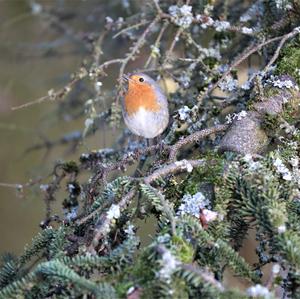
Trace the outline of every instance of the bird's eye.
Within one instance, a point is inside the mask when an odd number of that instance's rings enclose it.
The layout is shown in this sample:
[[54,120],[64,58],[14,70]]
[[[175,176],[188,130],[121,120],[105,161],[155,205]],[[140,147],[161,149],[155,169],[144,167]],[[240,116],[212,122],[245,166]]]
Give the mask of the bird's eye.
[[139,80],[139,82],[144,82],[144,78],[140,77]]

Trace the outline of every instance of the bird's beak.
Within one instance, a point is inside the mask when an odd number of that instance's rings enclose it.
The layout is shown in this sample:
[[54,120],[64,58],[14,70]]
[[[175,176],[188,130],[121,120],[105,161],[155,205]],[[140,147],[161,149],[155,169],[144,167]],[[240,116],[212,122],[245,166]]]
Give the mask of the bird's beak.
[[126,75],[124,73],[122,76],[122,79],[126,81],[127,82],[131,79]]
[[126,82],[130,82],[135,83],[135,81],[131,79],[128,75],[123,74],[122,77],[122,79],[126,81]]

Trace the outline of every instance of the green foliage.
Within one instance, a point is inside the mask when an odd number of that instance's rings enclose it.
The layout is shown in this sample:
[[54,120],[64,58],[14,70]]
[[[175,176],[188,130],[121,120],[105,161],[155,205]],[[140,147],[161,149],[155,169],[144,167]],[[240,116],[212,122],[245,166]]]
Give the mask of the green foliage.
[[172,240],[172,244],[175,246],[177,254],[180,260],[184,263],[190,263],[193,261],[194,255],[194,251],[192,246],[187,242],[183,239],[178,236],[173,236]]
[[256,274],[252,270],[249,265],[231,246],[225,242],[221,240],[218,240],[215,245],[215,246],[214,250],[217,257],[222,257],[222,258],[226,263],[236,274],[241,276],[242,277],[249,278],[255,281],[258,281],[258,278]]
[[140,184],[140,187],[142,192],[151,203],[154,207],[157,212],[159,212],[160,216],[160,222],[161,220],[163,224],[169,223],[170,222],[171,224],[174,223],[174,212],[172,207],[169,202],[165,199],[163,195],[161,194],[155,189],[149,185],[144,184]]
[[[282,264],[298,271],[300,264],[298,253],[300,241],[297,233],[299,229],[300,206],[293,196],[297,187],[294,182],[286,181],[278,170],[278,158],[286,166],[298,151],[296,147],[291,148],[291,143],[298,139],[296,134],[292,140],[283,140],[279,147],[264,157],[248,158],[237,156],[219,157],[212,168],[207,169],[208,178],[204,169],[194,171],[190,177],[188,184],[203,188],[201,182],[209,183],[214,196],[211,201],[211,208],[219,214],[220,218],[208,223],[208,227],[204,227],[196,216],[188,215],[178,215],[177,209],[180,204],[180,198],[175,198],[171,205],[162,192],[149,185],[141,183],[139,185],[143,197],[153,208],[150,212],[155,214],[160,220],[159,226],[149,245],[137,250],[139,242],[134,229],[129,229],[128,223],[117,219],[114,229],[106,240],[111,242],[108,247],[106,242],[100,245],[105,249],[101,254],[91,254],[87,252],[88,248],[84,243],[78,242],[76,251],[68,251],[75,241],[69,241],[69,236],[77,236],[79,224],[75,222],[68,225],[61,225],[57,229],[49,228],[41,232],[16,262],[8,261],[4,265],[0,274],[2,285],[1,298],[13,298],[19,294],[26,294],[27,298],[46,297],[52,294],[68,297],[75,295],[92,294],[99,298],[124,298],[129,288],[139,287],[143,298],[193,298],[197,296],[205,298],[226,298],[226,294],[235,298],[244,298],[246,294],[232,290],[225,290],[222,281],[225,269],[229,268],[237,276],[248,279],[254,283],[259,282],[259,269],[265,262],[281,256]],[[133,186],[128,178],[121,177],[108,184],[85,215],[96,212],[100,216],[113,204],[117,204]],[[241,246],[250,226],[258,231],[258,241],[263,245],[258,249],[259,262],[255,268],[247,263],[237,250]],[[50,261],[40,262],[29,272],[23,267],[37,252],[43,252]],[[171,253],[169,259],[174,259],[167,278],[161,274],[166,262],[161,248]],[[186,186],[182,186],[176,191],[184,195]],[[280,228],[287,229],[281,233]],[[74,286],[69,290],[68,285]]]
[[262,128],[267,132],[268,136],[275,136],[278,130],[279,130],[279,126],[281,122],[280,117],[277,116],[279,115],[266,114],[264,117],[263,121],[261,125]]
[[283,234],[279,236],[278,236],[277,240],[281,251],[284,257],[291,266],[298,272],[300,269],[300,253],[298,249],[299,249],[300,243],[300,237],[298,231],[297,232],[288,230]]
[[50,245],[55,235],[55,230],[52,228],[47,228],[44,230],[35,237],[33,238],[32,243],[25,248],[24,253],[20,256],[19,261],[20,266],[23,266],[28,260],[34,256],[36,256],[40,251],[44,249],[49,245]]
[[107,184],[101,195],[96,198],[89,210],[88,213],[90,213],[98,209],[99,209],[99,213],[96,214],[100,214],[102,210],[103,209],[110,205],[112,202],[116,201],[118,197],[119,197],[127,190],[131,183],[128,177],[124,177],[122,176],[117,178],[113,181]]
[[296,80],[297,84],[300,84],[300,75],[299,71],[300,59],[300,40],[299,38],[295,41],[291,42],[285,47],[281,53],[281,59],[280,59],[276,69],[276,74],[286,75],[287,74],[289,75]]
[[0,294],[0,298],[17,298],[18,294],[20,294],[24,292],[25,290],[29,290],[33,285],[32,283],[35,281],[36,277],[36,273],[32,272],[24,276],[20,279],[10,283],[10,284],[5,287],[1,289]]
[[65,248],[69,243],[67,239],[66,239],[68,231],[70,232],[70,228],[69,230],[66,226],[62,226],[58,228],[55,233],[55,236],[52,241],[49,245],[49,253],[51,258],[55,258],[66,255],[65,254],[65,251],[64,253]]
[[72,283],[76,288],[81,289],[81,288],[94,294],[98,294],[98,289],[97,284],[80,276],[74,271],[59,261],[53,260],[55,261],[52,261],[40,264],[34,272],[38,275],[44,275],[48,277],[53,277],[54,280],[60,280],[58,281],[65,284]]
[[217,292],[217,295],[220,291],[210,284],[205,282],[202,276],[198,273],[197,273],[196,269],[190,268],[182,268],[176,272],[176,276],[177,276],[185,282],[187,286],[193,286],[189,288],[186,287],[186,291],[187,293],[185,297],[186,298],[190,298],[187,296],[196,296],[197,294],[202,296],[206,298],[212,298]]
[[18,270],[17,267],[17,263],[15,259],[12,258],[7,261],[4,262],[1,268],[0,273],[0,286],[1,288],[5,286],[9,283],[14,280]]

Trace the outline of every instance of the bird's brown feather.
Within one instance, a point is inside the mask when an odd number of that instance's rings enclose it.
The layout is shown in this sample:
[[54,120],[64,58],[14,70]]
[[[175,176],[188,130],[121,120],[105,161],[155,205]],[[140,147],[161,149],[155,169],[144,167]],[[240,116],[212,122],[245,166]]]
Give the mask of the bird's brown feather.
[[128,87],[128,91],[125,97],[125,108],[128,115],[131,115],[137,112],[140,108],[144,108],[147,111],[155,112],[159,111],[160,107],[160,106],[157,100],[157,97],[154,90],[150,84],[146,83],[134,82],[129,81]]

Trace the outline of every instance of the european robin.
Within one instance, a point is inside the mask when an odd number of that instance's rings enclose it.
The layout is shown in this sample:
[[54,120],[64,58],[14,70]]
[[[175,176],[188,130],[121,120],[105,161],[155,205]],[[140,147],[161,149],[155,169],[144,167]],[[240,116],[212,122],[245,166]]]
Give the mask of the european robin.
[[124,120],[127,127],[135,134],[147,138],[153,138],[161,134],[167,127],[169,120],[169,115],[167,98],[157,83],[150,77],[142,73],[136,73],[129,76],[124,76],[124,78],[128,83],[128,88],[124,98],[122,108]]

